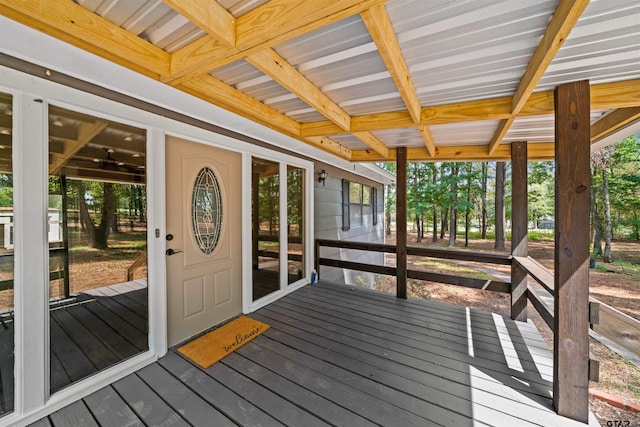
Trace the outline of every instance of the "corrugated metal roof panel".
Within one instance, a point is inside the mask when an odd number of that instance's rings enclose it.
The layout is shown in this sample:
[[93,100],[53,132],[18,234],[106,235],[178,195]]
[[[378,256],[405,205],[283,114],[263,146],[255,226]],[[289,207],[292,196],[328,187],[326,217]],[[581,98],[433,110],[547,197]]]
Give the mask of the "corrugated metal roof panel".
[[202,30],[159,0],[129,0],[125,1],[111,0],[77,0],[77,3],[119,26],[171,53],[206,34]]
[[557,5],[557,1],[460,1],[456,2],[413,0],[409,1],[390,1],[386,7],[391,18],[422,105],[425,106],[512,95]]
[[[525,117],[517,118],[514,122],[505,136],[503,140],[504,143],[510,143],[516,141],[526,141],[531,143],[544,142],[553,142],[555,139],[555,119],[554,115],[544,115],[546,116]],[[591,123],[595,122],[607,112],[600,110],[590,112]]]
[[373,132],[374,135],[390,148],[402,147],[403,146],[409,148],[420,148],[425,146],[422,138],[417,128],[404,128],[400,129],[395,129]]
[[216,0],[235,17],[239,17],[264,4],[270,0]]
[[429,127],[432,135],[437,146],[468,145],[484,145],[489,144],[500,122],[492,119],[491,121],[470,122],[451,124],[433,125]]
[[615,81],[640,78],[640,0],[627,0],[612,2],[608,0],[592,0],[585,11],[536,87],[536,91],[552,90],[559,84],[589,79],[591,84],[605,83]]

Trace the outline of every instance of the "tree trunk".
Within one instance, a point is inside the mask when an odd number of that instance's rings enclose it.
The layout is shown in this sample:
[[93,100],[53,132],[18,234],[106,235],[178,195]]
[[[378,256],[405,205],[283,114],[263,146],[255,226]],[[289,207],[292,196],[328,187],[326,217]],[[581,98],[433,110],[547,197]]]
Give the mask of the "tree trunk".
[[603,189],[604,197],[605,239],[605,245],[603,257],[603,261],[606,263],[611,263],[612,261],[611,247],[612,233],[611,208],[610,200],[609,195],[609,186],[608,182],[607,169],[603,164],[602,171]]
[[[602,249],[603,229],[597,202],[596,197],[595,186],[592,184],[591,187],[591,211],[592,215],[593,235],[593,253],[596,257],[602,255],[603,250]],[[595,166],[592,176],[592,183],[593,183],[593,178],[597,172],[597,168]]]
[[137,191],[138,195],[137,200],[138,204],[139,220],[141,222],[145,222],[145,214],[146,216],[145,209],[145,187],[141,186],[137,186]]
[[386,214],[386,222],[385,227],[386,225],[386,235],[389,236],[391,235],[391,214],[389,210],[390,209],[387,209]]
[[496,167],[496,179],[495,202],[495,212],[496,224],[495,228],[496,232],[495,241],[495,249],[500,250],[505,250],[505,172],[505,162],[497,162]]
[[443,209],[441,215],[441,222],[440,239],[444,239],[444,237],[447,227],[449,210],[447,209]]
[[485,161],[480,165],[482,165],[482,186],[481,209],[481,237],[483,240],[486,239],[487,225],[487,192],[488,170],[488,165]]
[[437,214],[437,207],[434,203],[433,210],[433,223],[432,238],[432,242],[436,242],[438,239],[438,224],[437,226],[438,221]]
[[420,219],[418,215],[416,213],[415,218],[415,222],[417,229],[417,243],[420,243],[421,241],[421,228]]
[[424,216],[423,214],[420,218],[421,228],[420,227],[421,240],[425,239],[424,238],[425,230],[424,220]]
[[469,245],[469,238],[470,218],[470,211],[468,208],[466,212],[465,225],[465,247],[468,247]]
[[85,189],[83,181],[78,181],[78,205],[80,213],[80,218],[81,228],[84,232],[87,238],[89,247],[95,247],[95,241],[96,227],[91,218],[86,204],[85,195]]
[[470,209],[471,203],[471,198],[472,176],[472,163],[468,163],[467,189],[467,206],[465,210],[465,247],[468,247],[469,239],[470,218],[471,208]]
[[114,213],[116,205],[114,188],[112,183],[103,183],[103,202],[101,212],[101,217],[100,224],[96,226],[91,219],[86,205],[85,196],[85,188],[83,183],[79,180],[78,184],[79,200],[79,205],[82,225],[85,230],[88,240],[89,247],[100,249],[108,249],[108,239],[113,223],[115,217]]
[[457,229],[457,220],[458,188],[457,179],[459,168],[458,164],[454,163],[452,167],[452,172],[451,174],[453,183],[452,184],[453,201],[451,207],[450,229],[449,242],[449,246],[453,246],[455,245]]

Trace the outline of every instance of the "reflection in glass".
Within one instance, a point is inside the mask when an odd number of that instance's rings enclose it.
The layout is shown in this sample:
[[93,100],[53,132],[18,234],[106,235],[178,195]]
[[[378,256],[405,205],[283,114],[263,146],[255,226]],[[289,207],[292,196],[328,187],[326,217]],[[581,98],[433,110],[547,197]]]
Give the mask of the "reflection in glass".
[[288,166],[287,177],[287,224],[288,246],[288,272],[287,279],[289,284],[293,283],[303,278],[305,273],[304,256],[304,220],[305,216],[304,195],[304,170],[293,166]]
[[148,349],[146,257],[146,132],[140,129],[52,106],[49,110],[49,207],[48,216],[50,275],[50,392],[55,392],[78,380]]
[[279,214],[280,187],[279,180],[279,166],[277,162],[253,158],[252,163],[252,214],[253,268],[253,297],[254,301],[280,289],[280,252],[279,235],[280,231]]
[[14,411],[14,279],[14,253],[13,246],[14,240],[13,227],[14,223],[13,196],[12,153],[13,115],[12,96],[0,92],[0,416]]

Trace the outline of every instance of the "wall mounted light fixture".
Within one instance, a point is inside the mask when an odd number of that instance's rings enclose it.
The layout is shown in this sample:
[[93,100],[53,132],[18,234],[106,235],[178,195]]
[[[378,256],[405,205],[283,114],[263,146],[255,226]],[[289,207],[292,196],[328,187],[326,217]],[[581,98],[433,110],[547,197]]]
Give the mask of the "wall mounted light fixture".
[[328,174],[324,169],[320,172],[319,173],[319,182],[323,184],[323,186],[325,185],[325,181],[328,176]]

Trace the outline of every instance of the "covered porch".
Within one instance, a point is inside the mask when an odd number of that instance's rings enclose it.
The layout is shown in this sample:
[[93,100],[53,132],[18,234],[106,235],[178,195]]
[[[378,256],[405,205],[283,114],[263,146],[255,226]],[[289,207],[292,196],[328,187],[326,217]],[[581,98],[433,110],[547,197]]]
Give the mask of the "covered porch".
[[[38,421],[35,425],[157,425],[170,422],[176,425],[415,425],[570,426],[583,424],[555,414],[552,399],[552,355],[534,325],[493,313],[431,301],[398,298],[373,291],[322,282],[303,288],[249,315],[271,326],[266,332],[205,371],[172,350],[158,361]],[[598,425],[592,416],[590,424]]]

